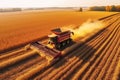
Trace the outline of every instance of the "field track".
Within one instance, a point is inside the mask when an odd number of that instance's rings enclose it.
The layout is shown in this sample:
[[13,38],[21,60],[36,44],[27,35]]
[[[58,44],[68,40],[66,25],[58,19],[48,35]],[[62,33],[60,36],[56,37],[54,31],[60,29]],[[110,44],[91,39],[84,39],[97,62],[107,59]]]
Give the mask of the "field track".
[[[120,68],[116,65],[118,65],[120,55],[120,14],[115,14],[117,15],[110,16],[100,20],[106,23],[106,28],[102,30],[94,36],[85,42],[76,49],[73,51],[72,51],[61,58],[60,60],[53,64],[47,67],[43,68],[45,66],[47,66],[47,61],[46,59],[39,56],[35,51],[31,50],[30,49],[26,51],[23,47],[21,48],[3,53],[0,56],[0,80],[16,80],[14,79],[21,80],[27,79],[30,80],[60,80],[58,79],[65,80],[71,80],[69,79],[76,80],[80,79],[87,80],[87,79],[94,80],[113,80],[111,79],[119,80],[120,78],[120,77],[117,76],[120,75],[119,71],[118,73],[116,69],[116,68]],[[117,73],[117,75],[114,74]]]

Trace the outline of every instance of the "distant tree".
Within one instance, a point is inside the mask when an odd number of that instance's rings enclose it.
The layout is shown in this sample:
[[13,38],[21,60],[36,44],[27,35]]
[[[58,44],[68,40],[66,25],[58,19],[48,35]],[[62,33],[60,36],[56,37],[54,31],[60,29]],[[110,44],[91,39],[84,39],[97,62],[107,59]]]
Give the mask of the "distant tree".
[[92,11],[120,11],[120,5],[114,6],[116,5],[111,5],[113,6],[95,6],[89,7],[89,10]]
[[106,8],[106,11],[111,11],[112,6],[111,8],[111,6],[106,6],[105,10]]
[[105,11],[105,6],[101,6],[99,9],[102,11]]
[[91,11],[92,9],[93,8],[89,7],[88,10]]
[[116,7],[116,11],[119,11],[120,13],[120,5],[117,5]]
[[94,11],[105,11],[105,9],[106,11],[105,6],[92,6],[94,7],[90,7],[89,10]]
[[81,6],[79,10],[81,13],[83,10],[83,8]]
[[116,11],[116,9],[115,5],[112,5],[111,7],[111,11]]

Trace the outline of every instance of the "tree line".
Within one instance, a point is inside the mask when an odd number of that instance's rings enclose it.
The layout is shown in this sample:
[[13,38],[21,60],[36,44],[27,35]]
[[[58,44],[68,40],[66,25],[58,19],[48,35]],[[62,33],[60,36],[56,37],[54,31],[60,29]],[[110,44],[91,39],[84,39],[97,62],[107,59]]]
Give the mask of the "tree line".
[[0,8],[0,12],[11,12],[18,11],[22,11],[22,9],[20,8]]
[[111,5],[113,6],[97,6],[89,7],[89,10],[92,11],[116,11],[120,12],[120,5],[114,6],[116,5]]

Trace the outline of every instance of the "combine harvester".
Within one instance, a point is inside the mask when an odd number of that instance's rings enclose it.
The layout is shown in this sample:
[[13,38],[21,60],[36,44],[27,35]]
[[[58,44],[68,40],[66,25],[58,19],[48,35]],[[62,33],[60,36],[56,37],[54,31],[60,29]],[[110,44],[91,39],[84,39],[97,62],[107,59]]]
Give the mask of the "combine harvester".
[[[34,42],[30,44],[29,43],[29,48],[35,50],[38,54],[39,52],[40,56],[44,57],[49,61],[47,62],[52,62],[58,60],[62,54],[61,53],[61,49],[62,49],[68,45],[72,43],[71,34],[75,34],[69,30],[65,31],[63,31],[59,28],[58,28],[56,29],[51,30],[52,32],[52,34],[50,35],[48,35],[49,40],[48,40],[48,44],[45,44],[44,44],[40,42]],[[49,43],[50,46],[51,44],[52,48],[46,45],[48,45]]]

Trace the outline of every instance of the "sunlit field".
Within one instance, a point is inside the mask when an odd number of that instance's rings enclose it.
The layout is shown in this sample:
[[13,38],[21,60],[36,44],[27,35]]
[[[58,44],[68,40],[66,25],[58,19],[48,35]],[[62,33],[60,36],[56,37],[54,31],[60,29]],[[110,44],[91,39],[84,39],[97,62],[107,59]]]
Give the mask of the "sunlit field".
[[73,25],[75,26],[79,26],[85,22],[89,19],[93,20],[101,18],[115,13],[116,12],[87,12],[69,11],[47,11],[43,12],[39,11],[29,12],[22,11],[24,12],[18,12],[4,13],[0,13],[0,50],[2,50],[18,45],[28,42],[49,34],[51,29],[60,27],[65,26]]
[[[86,79],[95,80],[102,80],[100,79],[107,80],[118,80],[120,79],[119,74],[120,76],[120,56],[119,58],[120,53],[119,44],[120,43],[119,39],[120,27],[120,21],[119,16],[120,18],[120,13],[112,12],[100,12],[84,11],[82,12],[76,11],[70,10],[72,11],[37,11],[32,11],[11,12],[1,13],[0,14],[0,80],[80,80],[88,80]],[[59,38],[56,39],[56,41],[55,45],[47,43],[51,40],[47,37],[47,35],[51,34],[55,35],[55,40],[56,36],[53,32],[52,34],[50,30],[55,28],[59,28],[64,32],[59,35],[56,37],[60,37],[65,40],[62,42],[58,42]],[[61,49],[55,48],[56,44],[57,46],[60,44]],[[64,38],[66,34],[70,37],[66,40]],[[67,32],[66,30],[71,30]],[[72,33],[73,35],[70,34]]]

